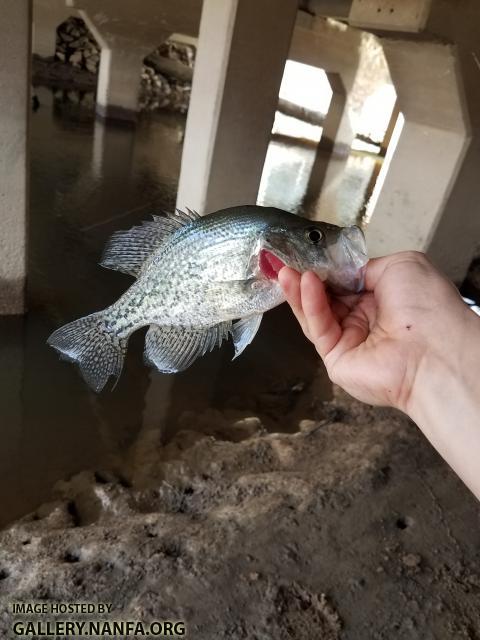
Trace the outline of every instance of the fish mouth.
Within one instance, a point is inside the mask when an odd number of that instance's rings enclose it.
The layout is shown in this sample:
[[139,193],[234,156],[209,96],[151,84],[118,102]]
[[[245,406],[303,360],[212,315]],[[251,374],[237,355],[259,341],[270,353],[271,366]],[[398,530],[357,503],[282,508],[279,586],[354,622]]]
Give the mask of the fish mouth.
[[336,244],[331,249],[331,254],[334,261],[338,266],[334,273],[334,278],[332,278],[332,286],[337,293],[358,293],[363,290],[365,283],[366,266],[368,259],[366,244],[363,231],[357,226],[352,226],[343,228]]
[[259,255],[259,259],[258,264],[260,271],[264,277],[270,280],[278,280],[278,274],[281,269],[286,265],[281,259],[270,251],[266,249],[261,249]]

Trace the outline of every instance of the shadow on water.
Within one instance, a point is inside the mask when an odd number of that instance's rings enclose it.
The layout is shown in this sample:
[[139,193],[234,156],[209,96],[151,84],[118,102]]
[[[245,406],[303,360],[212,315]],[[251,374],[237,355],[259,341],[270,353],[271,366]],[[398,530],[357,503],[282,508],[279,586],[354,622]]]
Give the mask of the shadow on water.
[[[200,359],[191,369],[174,377],[152,373],[142,362],[144,331],[132,336],[124,372],[114,391],[97,395],[89,391],[73,365],[63,362],[46,344],[47,335],[59,325],[113,303],[132,281],[127,276],[101,269],[98,264],[105,241],[117,229],[130,227],[157,211],[174,207],[185,121],[183,116],[164,114],[141,119],[136,129],[108,126],[95,121],[92,110],[76,105],[54,102],[48,89],[38,89],[40,106],[32,115],[31,138],[31,195],[28,268],[28,314],[23,318],[0,318],[2,340],[0,356],[2,446],[0,452],[0,526],[49,500],[54,483],[85,468],[104,468],[123,475],[129,452],[138,440],[160,426],[163,442],[169,439],[176,431],[179,418],[185,411],[202,412],[212,407],[245,415],[256,413],[274,430],[295,428],[295,411],[303,406],[305,417],[314,409],[298,393],[312,383],[319,364],[285,306],[267,314],[256,340],[239,360],[231,363],[231,345]],[[324,398],[329,389],[325,380],[318,394]]]

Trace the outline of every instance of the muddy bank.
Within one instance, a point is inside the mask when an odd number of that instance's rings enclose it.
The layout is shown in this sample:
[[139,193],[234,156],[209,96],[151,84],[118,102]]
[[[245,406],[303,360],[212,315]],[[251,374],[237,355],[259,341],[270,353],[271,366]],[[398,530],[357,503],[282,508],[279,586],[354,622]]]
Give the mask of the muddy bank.
[[166,447],[159,447],[159,434],[152,429],[133,449],[122,478],[98,469],[82,473],[57,486],[57,500],[19,521],[0,534],[0,630],[5,636],[13,617],[5,611],[12,600],[86,601],[114,603],[113,619],[186,620],[190,636],[203,640],[214,638],[303,639],[423,639],[479,638],[480,602],[479,505],[408,420],[394,411],[368,408],[341,395],[327,405],[325,421],[303,421],[297,434],[267,434],[258,418],[198,420],[198,428],[180,431]]

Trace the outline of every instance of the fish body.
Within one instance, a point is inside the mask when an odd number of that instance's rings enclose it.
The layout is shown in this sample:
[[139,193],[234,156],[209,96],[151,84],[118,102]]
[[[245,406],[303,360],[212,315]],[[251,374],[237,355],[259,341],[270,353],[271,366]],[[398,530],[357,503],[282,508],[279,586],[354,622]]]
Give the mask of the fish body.
[[158,217],[128,231],[116,232],[107,246],[101,263],[104,267],[119,270],[136,277],[135,283],[110,307],[64,326],[53,333],[47,342],[68,359],[77,362],[85,379],[95,391],[100,391],[111,376],[120,376],[129,336],[138,329],[149,324],[145,347],[145,360],[162,372],[171,373],[186,369],[198,357],[218,346],[232,333],[236,358],[252,340],[259,327],[263,313],[283,302],[285,298],[277,279],[279,269],[286,264],[301,272],[311,269],[336,290],[359,291],[363,285],[363,269],[367,260],[364,236],[358,227],[341,228],[334,225],[309,220],[278,209],[254,206],[243,206],[226,209],[204,216],[188,211]]

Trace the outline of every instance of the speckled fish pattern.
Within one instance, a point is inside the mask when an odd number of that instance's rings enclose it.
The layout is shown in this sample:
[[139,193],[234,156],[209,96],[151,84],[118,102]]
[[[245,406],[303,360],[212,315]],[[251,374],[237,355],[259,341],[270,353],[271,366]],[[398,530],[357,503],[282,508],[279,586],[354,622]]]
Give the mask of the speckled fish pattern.
[[236,358],[251,343],[259,327],[263,313],[283,302],[284,296],[276,276],[280,266],[288,265],[302,272],[310,268],[334,288],[346,291],[359,291],[363,282],[363,269],[367,260],[364,236],[358,227],[342,227],[306,219],[278,209],[258,206],[231,207],[202,217],[190,210],[161,215],[130,230],[117,232],[108,243],[101,262],[102,266],[129,274],[137,279],[116,302],[106,309],[72,322],[54,332],[48,341],[64,358],[77,363],[84,378],[94,391],[101,391],[111,376],[118,378],[121,373],[129,336],[138,329],[148,325],[145,347],[145,361],[163,373],[174,373],[186,369],[199,357],[217,347],[232,334]]

